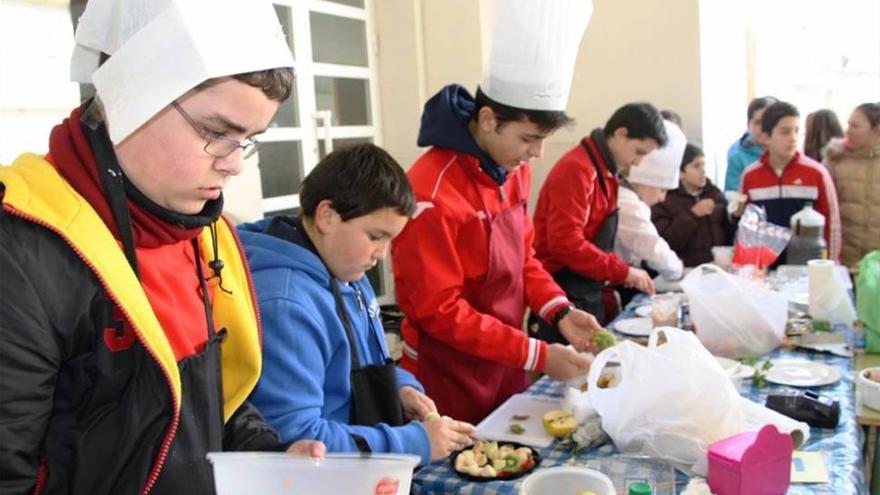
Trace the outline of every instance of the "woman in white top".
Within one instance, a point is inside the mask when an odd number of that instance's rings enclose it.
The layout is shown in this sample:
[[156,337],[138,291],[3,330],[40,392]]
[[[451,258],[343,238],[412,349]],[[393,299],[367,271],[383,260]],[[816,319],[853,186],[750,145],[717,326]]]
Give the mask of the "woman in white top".
[[618,199],[619,220],[614,249],[619,256],[633,266],[637,266],[644,262],[668,280],[679,280],[683,273],[683,263],[660,235],[651,220],[651,206],[664,200],[667,190],[679,187],[679,166],[683,157],[686,139],[681,130],[673,123],[664,121],[669,141],[667,145],[653,151],[644,157],[638,165],[630,168],[627,176],[622,178]]

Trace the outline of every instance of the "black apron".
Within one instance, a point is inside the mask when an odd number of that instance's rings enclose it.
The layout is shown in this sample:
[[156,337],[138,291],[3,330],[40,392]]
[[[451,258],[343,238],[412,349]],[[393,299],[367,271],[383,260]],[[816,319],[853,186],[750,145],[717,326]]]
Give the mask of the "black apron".
[[155,495],[172,494],[202,494],[211,495],[215,493],[212,466],[206,458],[206,453],[222,451],[224,420],[220,346],[226,335],[226,328],[215,333],[210,302],[200,260],[198,242],[194,238],[193,245],[195,250],[198,273],[206,311],[208,338],[204,350],[178,362],[182,392],[179,425],[156,483],[150,493]]
[[[564,290],[568,299],[578,308],[591,314],[602,324],[605,318],[605,314],[602,293],[607,281],[603,280],[593,280],[567,268],[563,268],[551,275],[558,285]],[[598,248],[607,253],[612,251],[618,226],[619,216],[617,207],[605,218],[592,242]],[[549,343],[558,343],[569,344],[557,328],[532,313],[529,318],[528,326],[530,330],[536,337]],[[598,183],[606,199],[610,199],[609,194],[598,159],[584,139],[580,143],[589,157],[596,171]]]
[[[350,424],[372,427],[382,422],[391,426],[399,426],[404,424],[403,409],[400,402],[395,363],[387,356],[383,365],[361,365],[360,358],[360,348],[340,292],[338,282],[331,274],[331,283],[337,311],[349,343],[351,362],[350,380],[352,397],[351,404]],[[370,448],[361,436],[352,435],[360,452],[370,452]],[[362,299],[359,299],[359,304],[363,305]],[[376,338],[375,332],[370,332]],[[378,348],[382,348],[381,341]]]

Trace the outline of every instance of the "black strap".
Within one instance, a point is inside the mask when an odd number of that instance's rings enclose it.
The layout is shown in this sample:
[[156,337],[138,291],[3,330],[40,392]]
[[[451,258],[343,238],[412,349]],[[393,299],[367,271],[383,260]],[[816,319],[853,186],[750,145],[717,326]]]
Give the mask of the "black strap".
[[598,157],[595,156],[590,147],[587,143],[585,137],[580,143],[586,152],[597,173],[597,180],[601,189],[606,199],[609,199],[609,193],[606,185],[604,179],[604,175],[599,164]]
[[355,444],[359,452],[360,453],[365,456],[371,454],[372,450],[367,442],[363,436],[353,433],[349,433]]
[[[359,355],[359,346],[356,340],[355,332],[347,313],[337,279],[330,274],[331,282],[337,313],[343,325],[347,337],[349,341],[352,358],[352,370],[360,368],[361,366]],[[370,318],[371,325],[370,332],[378,345],[380,350],[383,348],[381,339],[374,330],[372,326],[372,318]],[[360,298],[365,310],[369,315],[369,311],[366,306],[366,302],[363,298],[362,294],[356,286],[354,289]],[[391,358],[386,357],[386,361]]]
[[192,243],[194,251],[194,257],[197,268],[197,274],[200,284],[206,316],[208,337],[209,342],[214,337],[215,333],[212,308],[205,277],[203,272],[201,255],[198,241],[198,237],[192,238]]
[[89,141],[96,160],[96,164],[102,183],[123,247],[124,253],[135,275],[139,278],[138,265],[130,213],[123,178],[123,174],[108,134],[99,116],[94,99],[83,112],[80,119],[84,133]]
[[338,281],[331,275],[331,286],[333,291],[337,314],[341,320],[350,345],[351,363],[352,370],[360,368],[359,347],[357,343],[352,324],[345,309],[343,300],[340,291]]

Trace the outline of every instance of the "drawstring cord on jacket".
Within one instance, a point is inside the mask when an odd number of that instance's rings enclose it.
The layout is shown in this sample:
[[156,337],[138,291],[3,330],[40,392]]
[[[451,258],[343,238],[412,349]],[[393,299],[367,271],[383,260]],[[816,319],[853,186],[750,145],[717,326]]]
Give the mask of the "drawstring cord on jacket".
[[216,230],[216,221],[209,224],[212,240],[213,260],[209,261],[208,265],[214,274],[212,276],[207,278],[206,280],[210,280],[216,277],[219,281],[218,287],[224,292],[232,296],[232,292],[223,287],[222,274],[222,270],[226,264],[219,258],[218,238]]

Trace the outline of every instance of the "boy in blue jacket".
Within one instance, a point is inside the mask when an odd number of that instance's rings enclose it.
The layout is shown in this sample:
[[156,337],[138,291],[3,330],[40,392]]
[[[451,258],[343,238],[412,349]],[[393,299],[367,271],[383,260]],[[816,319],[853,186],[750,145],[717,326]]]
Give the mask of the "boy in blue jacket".
[[403,169],[383,150],[369,143],[335,151],[322,160],[302,183],[300,194],[302,212],[299,217],[280,216],[238,227],[252,270],[263,321],[264,356],[263,373],[251,399],[285,441],[300,439],[320,439],[330,452],[363,451],[419,454],[423,464],[446,456],[470,443],[473,425],[439,416],[433,403],[411,373],[395,366],[386,348],[376,296],[364,273],[385,257],[390,241],[402,230],[415,208],[415,198]]
[[764,147],[759,141],[764,110],[770,105],[778,100],[771,96],[754,98],[749,104],[747,110],[747,118],[748,130],[730,146],[727,156],[727,166],[724,191],[738,191],[744,169],[758,160],[764,151]]

